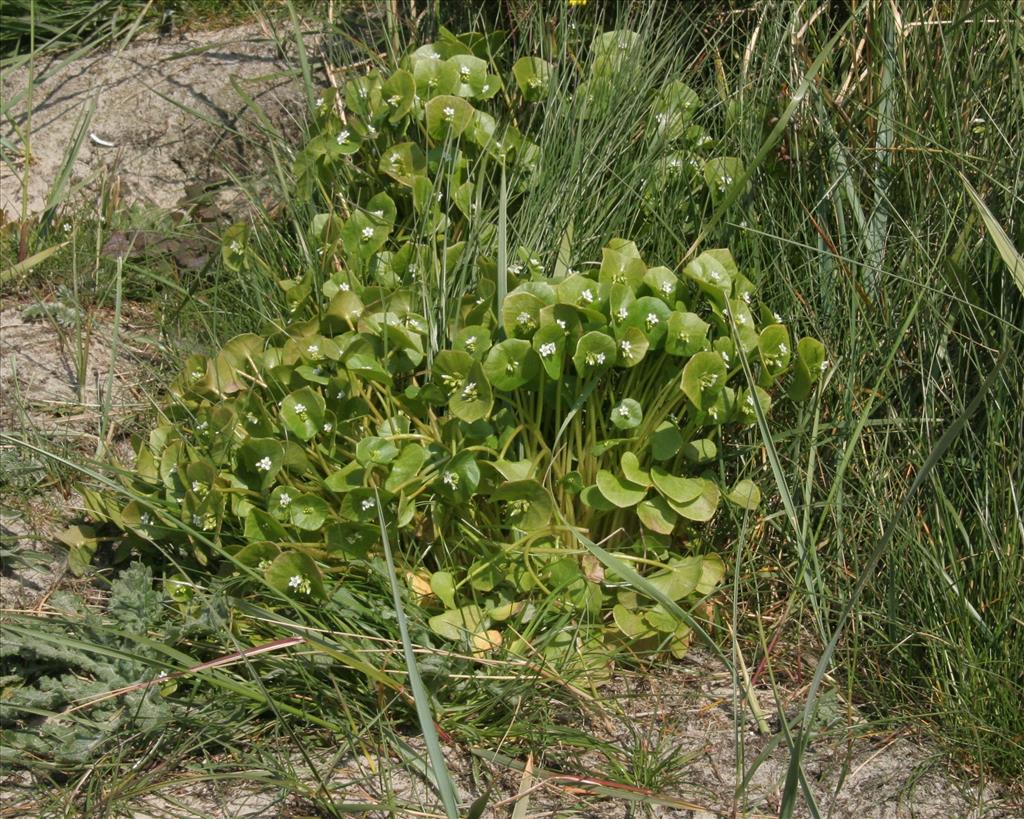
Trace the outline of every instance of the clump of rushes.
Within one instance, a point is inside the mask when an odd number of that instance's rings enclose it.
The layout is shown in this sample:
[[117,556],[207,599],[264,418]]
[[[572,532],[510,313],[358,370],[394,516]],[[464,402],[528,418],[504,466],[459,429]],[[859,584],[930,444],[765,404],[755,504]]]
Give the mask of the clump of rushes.
[[[564,631],[566,639],[540,640],[555,652],[577,639],[575,653],[588,668],[602,668],[617,646],[684,653],[690,632],[663,608],[592,561],[578,536],[601,542],[674,602],[697,601],[714,590],[725,572],[720,557],[691,548],[693,530],[712,519],[722,500],[753,510],[761,491],[747,478],[722,487],[715,475],[735,473],[721,432],[756,423],[757,406],[767,416],[781,380],[793,400],[807,399],[827,362],[821,343],[807,337],[796,343],[725,249],[707,251],[679,270],[646,264],[632,241],[612,239],[597,262],[571,264],[571,243],[564,242],[555,261],[520,247],[509,265],[487,256],[501,232],[473,220],[486,177],[462,182],[462,152],[484,154],[499,168],[530,166],[529,140],[471,107],[470,100],[507,91],[482,57],[443,52],[437,44],[419,49],[388,80],[373,76],[349,83],[346,114],[333,107],[339,131],[316,145],[360,159],[347,172],[363,174],[362,193],[347,213],[321,213],[310,228],[335,271],[316,288],[313,272],[286,283],[296,318],[264,335],[239,335],[212,358],[193,356],[172,386],[161,424],[139,446],[127,506],[112,495],[91,497],[96,513],[122,530],[125,550],[173,558],[176,573],[197,565],[236,576],[255,591],[260,579],[284,600],[306,603],[329,596],[349,575],[376,571],[383,520],[392,543],[401,543],[405,575],[439,636],[481,651],[529,652],[528,639],[547,627]],[[245,227],[224,236],[224,260],[239,266],[263,264]],[[543,89],[547,68],[532,59],[513,68],[521,105]],[[367,155],[348,150],[350,139],[372,144],[391,123],[413,138]],[[473,273],[452,303],[438,286],[457,256]],[[306,148],[298,176],[321,161],[320,148]],[[446,42],[450,50],[480,42],[468,36]],[[451,242],[462,227],[475,234],[474,242]],[[188,588],[182,577],[167,572],[174,591]]]

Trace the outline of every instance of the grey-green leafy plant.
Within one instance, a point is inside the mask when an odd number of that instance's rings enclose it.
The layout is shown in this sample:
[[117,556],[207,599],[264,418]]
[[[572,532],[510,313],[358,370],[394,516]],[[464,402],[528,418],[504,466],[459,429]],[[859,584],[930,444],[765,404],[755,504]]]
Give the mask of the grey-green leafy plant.
[[[164,624],[161,592],[153,588],[153,571],[140,563],[133,563],[112,584],[106,621],[88,607],[82,598],[69,592],[56,592],[49,605],[58,614],[44,621],[9,619],[3,624],[0,645],[0,683],[4,688],[0,703],[0,745],[4,764],[32,757],[60,763],[77,763],[95,757],[106,743],[129,730],[155,731],[172,717],[172,705],[161,696],[159,685],[140,688],[120,698],[102,699],[108,693],[156,676],[160,655],[141,638]],[[94,698],[100,699],[85,713],[74,707]]]

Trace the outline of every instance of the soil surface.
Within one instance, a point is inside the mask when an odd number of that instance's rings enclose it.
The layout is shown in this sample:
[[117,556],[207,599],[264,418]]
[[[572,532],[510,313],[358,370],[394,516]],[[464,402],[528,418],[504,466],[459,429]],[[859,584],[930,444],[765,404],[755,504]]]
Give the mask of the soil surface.
[[9,220],[20,214],[23,181],[27,182],[29,212],[43,211],[49,193],[74,145],[80,128],[84,136],[71,168],[69,187],[80,195],[94,192],[102,182],[119,184],[121,200],[171,208],[184,196],[189,185],[223,179],[226,167],[243,174],[250,171],[248,137],[257,133],[260,125],[240,91],[249,96],[278,129],[293,127],[305,100],[297,74],[261,25],[248,25],[211,32],[140,38],[124,48],[68,61],[63,54],[45,58],[34,66],[34,84],[27,66],[4,73],[0,90],[14,116],[0,124],[0,136],[17,149],[0,160],[0,206]]

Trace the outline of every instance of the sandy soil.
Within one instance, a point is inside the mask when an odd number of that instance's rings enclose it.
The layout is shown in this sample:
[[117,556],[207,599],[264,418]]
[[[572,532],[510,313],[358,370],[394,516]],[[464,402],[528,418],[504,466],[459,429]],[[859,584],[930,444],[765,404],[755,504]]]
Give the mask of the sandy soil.
[[[0,160],[0,205],[9,219],[21,212],[22,179],[27,179],[29,212],[39,213],[83,122],[85,137],[72,169],[71,185],[88,195],[103,179],[120,182],[123,199],[171,208],[184,196],[188,184],[222,178],[224,165],[245,172],[248,147],[239,134],[251,134],[259,126],[232,82],[252,97],[278,127],[286,127],[303,99],[298,81],[260,25],[249,25],[212,32],[141,38],[120,51],[102,53],[69,62],[58,56],[44,59],[35,67],[36,81],[29,97],[27,66],[4,74],[0,88],[6,103],[13,107],[14,119],[0,124],[0,135],[18,149]],[[22,137],[30,130],[29,145]]]
[[[675,819],[777,816],[789,755],[776,722],[770,735],[759,735],[745,708],[734,718],[732,685],[728,673],[706,652],[696,648],[685,660],[646,674],[619,674],[602,692],[606,714],[587,722],[586,728],[617,751],[627,766],[640,745],[678,761],[671,781],[662,783],[659,792],[690,805],[686,807],[655,806],[649,814],[627,800],[591,796],[570,781],[532,779],[528,815],[608,819],[647,816]],[[840,716],[820,728],[805,759],[804,771],[822,815],[838,819],[1001,819],[1019,816],[1022,807],[996,786],[972,782],[931,747],[908,732],[878,732],[853,709],[839,702]],[[312,751],[318,776],[312,776],[306,760],[281,734],[272,753],[280,765],[288,766],[308,788],[304,795],[259,784],[273,773],[250,767],[236,772],[250,781],[233,781],[229,759],[206,761],[223,779],[204,781],[203,769],[168,772],[158,781],[147,782],[142,795],[124,805],[136,819],[176,819],[183,816],[224,817],[288,817],[324,815],[310,799],[320,780],[328,784],[334,802],[393,805],[357,814],[382,819],[390,816],[443,815],[443,809],[423,780],[391,761]],[[491,787],[490,806],[483,816],[506,819],[523,779],[521,771],[475,758],[463,746],[448,746],[445,758],[467,803]],[[608,777],[608,761],[591,751],[575,759],[563,757],[558,773],[571,777]],[[7,794],[11,807],[20,803],[24,812],[3,815],[32,815],[33,802],[14,789]],[[800,703],[801,690],[782,690],[791,717]],[[738,777],[751,776],[744,800],[733,804]],[[774,713],[772,692],[758,690],[758,700],[767,713]],[[422,741],[409,736],[408,744],[426,757]],[[553,758],[534,760],[551,771],[558,764]],[[548,747],[559,749],[558,738],[552,737]],[[807,808],[798,808],[796,816],[809,816]],[[578,726],[579,714],[570,715]]]

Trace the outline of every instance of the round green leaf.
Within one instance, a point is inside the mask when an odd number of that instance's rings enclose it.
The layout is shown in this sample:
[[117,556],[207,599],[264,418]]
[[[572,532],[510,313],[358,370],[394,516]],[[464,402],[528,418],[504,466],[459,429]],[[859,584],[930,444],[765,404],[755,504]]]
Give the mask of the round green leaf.
[[657,466],[651,468],[651,478],[654,485],[667,499],[675,503],[685,504],[690,502],[701,495],[704,489],[701,479],[688,478],[676,476]]
[[378,169],[406,187],[412,187],[416,180],[423,179],[427,168],[426,157],[419,145],[411,141],[393,145],[381,152]]
[[507,392],[518,388],[532,381],[536,376],[540,368],[540,358],[533,350],[529,341],[522,339],[506,339],[490,349],[484,361],[483,367],[486,377],[496,389]]
[[662,497],[655,497],[642,501],[637,507],[637,516],[645,527],[659,534],[670,535],[673,531],[678,520],[678,515]]
[[391,463],[398,455],[398,448],[390,439],[381,437],[371,436],[360,440],[356,447],[356,460],[363,465],[385,465]]
[[416,86],[414,77],[410,72],[403,69],[398,69],[384,82],[381,91],[381,99],[390,112],[388,118],[390,123],[395,124],[406,114],[411,110],[416,94]]
[[670,355],[681,356],[691,356],[705,349],[707,345],[707,335],[710,325],[704,321],[695,313],[674,311],[669,315],[665,340],[665,349]]
[[702,411],[710,408],[725,385],[728,372],[725,362],[719,352],[703,351],[693,355],[684,367],[681,380],[681,389],[695,406]]
[[622,454],[620,460],[620,466],[623,476],[629,481],[635,484],[647,487],[652,485],[650,473],[640,468],[638,456],[635,453],[627,451]]
[[538,296],[521,288],[518,288],[507,295],[502,305],[502,325],[508,337],[525,339],[530,338],[540,325],[540,311],[546,305]]
[[711,439],[703,438],[705,439],[695,439],[683,445],[681,449],[681,454],[691,463],[699,464],[706,463],[716,458],[717,454],[717,447]]
[[409,484],[418,474],[428,457],[426,449],[417,442],[405,444],[394,462],[384,485],[387,491],[396,493],[403,487]]
[[512,69],[516,83],[524,98],[528,101],[537,101],[543,99],[547,94],[552,72],[550,63],[538,57],[525,56],[517,60]]
[[595,377],[612,366],[617,359],[618,351],[615,340],[605,333],[598,331],[590,331],[582,336],[579,341],[573,357],[574,366],[581,377],[588,378]]
[[323,423],[326,406],[322,396],[307,386],[286,396],[281,403],[280,411],[282,420],[289,432],[304,441],[309,441],[320,431]]
[[505,522],[508,526],[526,531],[535,531],[548,525],[553,512],[553,501],[548,492],[535,480],[521,480],[507,483],[499,487],[490,497],[494,501],[507,503]]
[[597,475],[596,484],[602,495],[610,502],[620,508],[628,508],[634,506],[642,500],[647,492],[646,487],[632,483],[619,476],[607,470],[600,470]]
[[265,578],[270,586],[280,592],[294,598],[322,598],[326,596],[322,578],[319,570],[311,558],[301,552],[291,551],[281,554],[273,560],[265,572]]
[[469,605],[456,609],[449,610],[430,618],[428,622],[429,628],[436,634],[445,639],[453,641],[462,641],[467,640],[480,631],[485,621],[485,615],[481,608],[475,605]]
[[685,441],[678,427],[669,420],[661,423],[652,436],[650,445],[652,458],[657,461],[665,461],[675,457]]
[[291,522],[298,528],[307,531],[318,531],[325,521],[329,512],[329,508],[324,500],[317,495],[309,494],[303,494],[291,501],[289,508]]
[[284,464],[284,449],[276,439],[266,438],[251,438],[239,447],[237,454],[237,468],[239,477],[244,478],[249,485],[264,489],[269,487]]
[[563,371],[566,345],[566,333],[558,324],[547,324],[540,327],[534,334],[532,340],[532,345],[540,360],[542,366],[548,377],[554,380],[559,379]]
[[789,390],[790,397],[796,401],[803,401],[809,398],[814,385],[829,365],[825,355],[825,347],[818,341],[810,337],[804,337],[797,343],[797,360]]
[[761,494],[760,490],[756,484],[748,479],[742,479],[736,483],[732,489],[726,495],[726,499],[732,504],[744,509],[752,511],[756,509],[760,504],[761,500]]
[[668,320],[672,311],[660,298],[645,296],[636,300],[628,307],[626,319],[622,323],[623,327],[635,327],[646,336],[652,348],[657,348],[665,336],[668,328]]
[[706,522],[713,517],[718,505],[720,497],[720,491],[716,483],[707,479],[693,479],[699,481],[702,486],[702,493],[698,497],[686,504],[677,503],[669,499],[670,506],[679,514],[685,518],[698,522]]
[[441,95],[432,98],[425,106],[427,129],[429,135],[435,140],[440,141],[450,137],[455,138],[462,134],[473,120],[474,114],[474,107],[464,99],[460,97],[449,95]]
[[636,400],[629,398],[625,398],[611,408],[611,421],[613,425],[619,429],[625,430],[635,428],[641,424],[643,419],[643,414],[641,405]]
[[446,609],[455,609],[455,582],[453,576],[448,571],[438,571],[431,574],[430,581],[430,586],[432,591],[444,605]]
[[472,497],[480,483],[480,470],[472,452],[467,451],[460,453],[454,457],[443,467],[438,471],[437,485],[443,493],[457,502],[466,502]]
[[759,355],[767,373],[774,377],[786,369],[789,365],[792,353],[792,347],[788,330],[783,324],[772,324],[765,327],[761,332],[758,338],[758,347]]

